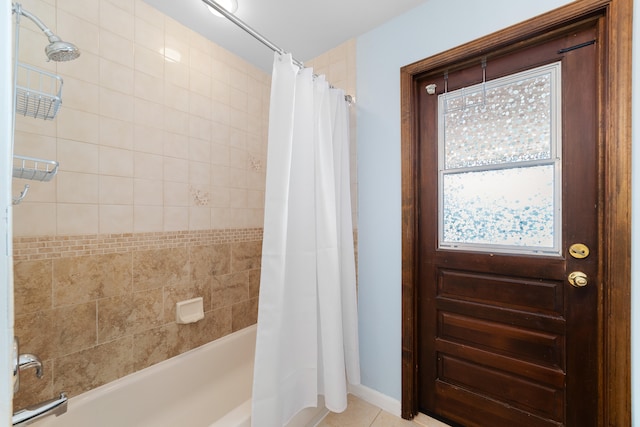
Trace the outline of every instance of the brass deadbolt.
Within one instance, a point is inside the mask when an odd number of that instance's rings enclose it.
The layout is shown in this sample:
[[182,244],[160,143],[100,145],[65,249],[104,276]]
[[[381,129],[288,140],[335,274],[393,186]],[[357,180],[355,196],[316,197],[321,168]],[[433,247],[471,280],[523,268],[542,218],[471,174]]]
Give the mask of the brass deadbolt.
[[589,254],[590,252],[589,248],[585,244],[579,243],[575,243],[570,246],[569,251],[570,254],[573,258],[580,259],[586,258]]

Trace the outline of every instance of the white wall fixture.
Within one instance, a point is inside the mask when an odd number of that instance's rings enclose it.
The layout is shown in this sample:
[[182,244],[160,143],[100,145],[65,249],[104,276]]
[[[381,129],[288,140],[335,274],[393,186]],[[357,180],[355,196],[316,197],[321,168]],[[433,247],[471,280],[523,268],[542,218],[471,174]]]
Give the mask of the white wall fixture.
[[203,305],[203,297],[198,297],[189,300],[181,301],[176,303],[176,322],[179,324],[185,324],[194,323],[204,318]]

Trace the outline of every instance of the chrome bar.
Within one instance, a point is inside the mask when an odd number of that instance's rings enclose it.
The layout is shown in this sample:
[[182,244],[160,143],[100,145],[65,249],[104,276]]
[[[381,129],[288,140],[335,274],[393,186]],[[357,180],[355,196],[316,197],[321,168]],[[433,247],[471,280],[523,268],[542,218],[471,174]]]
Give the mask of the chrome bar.
[[[211,7],[228,19],[257,40],[275,52],[282,54],[288,53],[286,51],[278,46],[256,31],[243,21],[228,11],[214,0],[201,0],[207,5]],[[292,56],[292,62],[302,70],[304,67],[304,63],[298,60]],[[345,95],[345,100],[350,105],[355,103],[355,99],[350,95]]]
[[[281,54],[287,53],[282,49],[263,36],[233,14],[228,11],[214,0],[201,0],[206,4],[210,6],[239,27],[272,50]],[[293,63],[299,67],[304,69],[304,64],[300,61],[294,58],[292,58]]]
[[30,406],[24,409],[18,411],[13,415],[12,422],[12,426],[26,426],[42,418],[52,415],[58,416],[67,412],[67,403],[68,399],[65,393],[60,393],[59,398],[51,399],[36,405]]

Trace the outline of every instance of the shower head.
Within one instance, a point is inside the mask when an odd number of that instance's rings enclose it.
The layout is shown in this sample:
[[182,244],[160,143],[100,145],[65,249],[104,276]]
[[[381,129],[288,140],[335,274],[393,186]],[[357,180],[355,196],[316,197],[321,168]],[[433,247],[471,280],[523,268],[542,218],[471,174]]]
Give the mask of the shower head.
[[[50,44],[45,47],[45,53],[49,59],[57,62],[66,61],[72,60],[77,58],[80,54],[79,50],[74,44],[60,40],[57,36],[49,36]],[[52,41],[53,37],[57,39]]]
[[16,13],[18,17],[21,15],[26,17],[35,23],[49,39],[49,45],[45,47],[45,52],[49,60],[58,61],[68,61],[77,58],[80,54],[79,49],[71,43],[63,41],[48,28],[39,18],[22,8],[19,3],[12,3],[12,9],[13,13]]

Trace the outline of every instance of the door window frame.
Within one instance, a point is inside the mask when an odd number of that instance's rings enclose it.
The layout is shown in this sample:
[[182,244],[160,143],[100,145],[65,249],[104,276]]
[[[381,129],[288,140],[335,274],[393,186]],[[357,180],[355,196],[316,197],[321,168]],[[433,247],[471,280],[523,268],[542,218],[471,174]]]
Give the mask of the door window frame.
[[599,351],[602,369],[598,374],[602,390],[598,398],[598,425],[631,425],[630,299],[631,267],[631,223],[628,214],[631,210],[631,131],[631,97],[625,94],[631,93],[631,45],[633,0],[578,0],[565,6],[456,48],[401,68],[401,118],[402,200],[402,313],[402,418],[410,419],[417,414],[417,379],[416,370],[417,354],[416,295],[417,247],[416,242],[418,171],[417,95],[415,81],[419,76],[429,72],[445,71],[450,64],[477,61],[489,52],[506,53],[543,40],[595,16],[599,18],[603,37],[599,47],[603,59],[600,77],[603,81],[600,111],[602,111],[601,140],[605,141],[603,150],[604,200],[617,200],[603,205],[602,235],[607,236],[607,247],[602,250],[601,265],[604,281],[608,285],[602,294],[603,301],[598,310],[599,323],[602,327]]
[[[438,95],[438,249],[472,251],[488,253],[497,253],[548,256],[560,256],[562,240],[562,130],[560,124],[562,120],[561,105],[562,101],[561,82],[561,61],[559,61],[518,72],[480,83],[458,89]],[[445,176],[463,173],[485,172],[541,166],[552,166],[552,201],[550,209],[552,213],[552,246],[541,246],[470,242],[466,241],[447,241],[444,234],[446,218],[444,214],[445,200]],[[486,93],[492,89],[539,77],[545,75],[549,76],[550,95],[549,106],[549,148],[548,157],[534,160],[493,161],[479,165],[447,167],[445,121],[448,113],[447,104],[450,99],[460,98],[464,101],[465,94]]]

